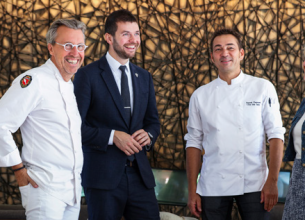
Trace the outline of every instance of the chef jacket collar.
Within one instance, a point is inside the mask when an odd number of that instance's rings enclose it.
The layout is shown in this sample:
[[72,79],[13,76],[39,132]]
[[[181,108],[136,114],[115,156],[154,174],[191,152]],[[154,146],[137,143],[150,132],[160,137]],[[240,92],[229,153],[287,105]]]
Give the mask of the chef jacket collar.
[[47,67],[48,65],[49,67],[55,75],[57,79],[61,82],[63,82],[67,84],[72,84],[72,81],[70,80],[67,82],[63,79],[61,74],[60,73],[58,69],[52,61],[51,59],[48,59],[46,63]]
[[[231,80],[231,85],[235,85],[241,83],[244,78],[244,74],[242,70],[241,70],[239,75],[235,78]],[[221,86],[222,85],[228,85],[228,83],[220,78],[218,74],[218,80],[217,78],[218,83],[217,84]]]

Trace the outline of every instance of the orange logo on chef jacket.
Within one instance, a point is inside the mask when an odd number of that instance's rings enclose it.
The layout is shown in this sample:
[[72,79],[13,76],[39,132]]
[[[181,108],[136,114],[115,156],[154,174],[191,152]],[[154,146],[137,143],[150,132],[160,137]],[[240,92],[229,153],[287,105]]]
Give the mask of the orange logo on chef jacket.
[[20,84],[22,88],[24,88],[28,86],[31,82],[32,81],[32,77],[28,75],[24,76],[20,81]]

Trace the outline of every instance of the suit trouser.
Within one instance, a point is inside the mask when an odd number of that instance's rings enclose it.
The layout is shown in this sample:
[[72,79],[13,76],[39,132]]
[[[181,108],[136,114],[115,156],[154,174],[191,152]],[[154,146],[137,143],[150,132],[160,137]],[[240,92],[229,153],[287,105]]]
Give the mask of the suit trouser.
[[78,220],[80,211],[80,203],[71,206],[51,195],[42,190],[40,187],[36,188],[32,187],[33,186],[29,184],[25,186],[19,187],[22,199],[22,204],[26,211],[26,219],[29,220]]
[[271,214],[264,209],[264,203],[260,203],[260,198],[261,192],[255,192],[251,193],[246,193],[242,195],[236,196],[201,196],[202,214],[202,220],[231,220],[231,215],[233,203],[233,199],[235,199],[237,205],[242,219],[245,220],[269,220]]
[[154,188],[148,189],[144,184],[137,167],[130,167],[126,166],[125,171],[118,186],[112,190],[106,190],[90,188],[84,187],[85,195],[88,207],[88,212],[89,220],[120,220],[124,216],[125,220],[160,220],[158,205],[155,194]]

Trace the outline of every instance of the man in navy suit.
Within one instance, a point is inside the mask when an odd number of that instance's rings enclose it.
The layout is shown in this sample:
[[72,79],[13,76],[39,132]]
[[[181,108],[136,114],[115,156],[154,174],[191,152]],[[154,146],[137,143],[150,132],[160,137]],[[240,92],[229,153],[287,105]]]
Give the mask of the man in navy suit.
[[158,206],[154,191],[155,181],[146,154],[152,147],[160,131],[153,81],[149,72],[131,63],[129,59],[135,56],[136,51],[140,44],[140,30],[135,18],[128,10],[119,10],[110,14],[105,25],[105,39],[109,46],[108,52],[101,59],[82,68],[76,73],[74,81],[75,93],[82,120],[82,136],[84,159],[84,165],[82,173],[82,181],[88,206],[89,220],[120,220],[123,215],[126,220],[160,220]]

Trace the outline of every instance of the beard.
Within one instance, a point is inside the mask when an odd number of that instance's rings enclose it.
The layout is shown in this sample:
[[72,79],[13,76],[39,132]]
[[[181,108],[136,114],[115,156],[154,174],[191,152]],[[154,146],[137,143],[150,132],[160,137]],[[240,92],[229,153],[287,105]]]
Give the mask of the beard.
[[[134,57],[135,56],[135,52],[133,53],[131,53],[129,54],[124,51],[124,49],[120,48],[120,47],[115,38],[113,40],[113,48],[114,50],[120,58],[125,59],[130,59]],[[139,46],[139,44],[137,43],[135,44],[128,44],[131,45],[135,45],[136,50]]]

